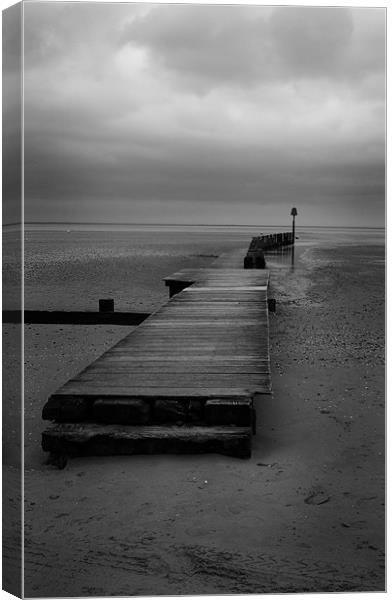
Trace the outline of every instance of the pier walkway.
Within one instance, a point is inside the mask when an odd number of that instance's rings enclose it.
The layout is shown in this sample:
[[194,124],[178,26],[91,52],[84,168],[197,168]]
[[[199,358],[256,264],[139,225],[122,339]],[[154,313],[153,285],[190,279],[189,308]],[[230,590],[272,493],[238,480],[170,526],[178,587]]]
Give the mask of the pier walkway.
[[268,308],[267,304],[268,272],[227,267],[228,258],[221,257],[210,269],[183,270],[165,279],[173,294],[170,300],[122,340],[52,395],[43,409],[43,418],[55,422],[42,434],[43,449],[56,454],[77,455],[98,454],[175,453],[217,452],[245,457],[250,456],[252,432],[255,428],[255,407],[253,403],[255,394],[271,394],[268,340]]

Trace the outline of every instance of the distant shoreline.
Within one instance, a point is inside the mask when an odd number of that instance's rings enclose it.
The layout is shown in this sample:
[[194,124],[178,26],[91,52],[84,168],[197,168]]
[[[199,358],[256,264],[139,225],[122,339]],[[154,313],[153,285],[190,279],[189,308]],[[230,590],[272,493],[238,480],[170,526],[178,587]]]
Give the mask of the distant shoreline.
[[[149,223],[139,222],[129,223],[107,222],[60,222],[56,221],[38,222],[33,221],[29,222],[25,221],[24,226],[46,226],[50,225],[65,226],[98,226],[102,227],[109,226],[134,227],[191,227],[195,228],[198,227],[221,228],[229,227],[240,228],[271,228],[275,227],[291,229],[291,224],[273,224],[269,225],[263,224],[208,224],[199,223],[195,224],[187,223]],[[361,229],[370,230],[374,229],[381,230],[385,230],[385,226],[367,226],[361,225],[353,226],[331,225],[301,225],[297,224],[296,229]],[[13,222],[15,223],[2,223],[3,228],[8,227],[21,225],[21,223]]]

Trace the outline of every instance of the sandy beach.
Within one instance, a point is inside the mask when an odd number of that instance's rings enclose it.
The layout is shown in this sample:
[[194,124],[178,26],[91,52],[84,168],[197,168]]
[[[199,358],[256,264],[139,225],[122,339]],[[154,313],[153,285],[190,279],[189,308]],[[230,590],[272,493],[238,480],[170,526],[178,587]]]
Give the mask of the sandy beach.
[[[193,456],[140,456],[72,459],[63,471],[47,464],[40,448],[40,434],[44,426],[40,413],[47,396],[72,375],[130,331],[125,327],[26,326],[25,475],[25,596],[146,595],[361,591],[384,590],[384,247],[349,245],[302,247],[297,253],[293,270],[282,258],[271,256],[268,261],[271,274],[271,296],[277,299],[277,312],[270,315],[270,339],[273,397],[256,399],[258,426],[251,459],[243,460],[215,455]],[[161,259],[159,268],[167,274],[174,270]],[[160,283],[162,296],[162,302],[167,298],[167,289]],[[9,456],[7,470],[13,470],[13,456]]]

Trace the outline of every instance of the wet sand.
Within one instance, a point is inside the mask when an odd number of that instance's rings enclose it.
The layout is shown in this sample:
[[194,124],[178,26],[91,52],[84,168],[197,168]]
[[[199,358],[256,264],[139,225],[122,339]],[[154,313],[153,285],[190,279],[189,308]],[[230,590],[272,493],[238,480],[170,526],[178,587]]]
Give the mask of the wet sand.
[[328,591],[380,591],[384,589],[384,313],[383,248],[338,247],[305,249],[293,272],[281,257],[270,256],[271,295],[277,299],[277,312],[270,317],[270,333],[273,398],[257,398],[258,430],[254,438],[252,459],[243,460],[220,456],[146,456],[72,459],[63,471],[44,464],[45,457],[39,448],[42,406],[51,391],[127,332],[128,328],[30,326],[26,332],[27,381],[26,402],[25,596],[204,594]]

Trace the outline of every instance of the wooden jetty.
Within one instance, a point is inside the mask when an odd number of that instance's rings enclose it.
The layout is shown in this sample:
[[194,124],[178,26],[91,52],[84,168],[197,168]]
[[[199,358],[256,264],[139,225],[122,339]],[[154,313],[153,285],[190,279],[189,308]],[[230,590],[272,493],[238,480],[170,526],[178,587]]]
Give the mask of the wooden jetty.
[[295,237],[293,228],[293,232],[288,232],[257,236],[253,237],[244,260],[244,269],[250,269],[254,268],[259,269],[264,269],[266,266],[264,252],[278,249],[289,245],[293,245]]
[[56,455],[87,455],[153,453],[191,453],[212,452],[243,457],[250,457],[252,434],[255,430],[255,394],[271,394],[268,340],[268,271],[251,271],[240,268],[227,268],[231,257],[222,257],[208,269],[185,269],[165,279],[172,295],[167,303],[145,320],[131,333],[53,394],[43,408],[43,418],[54,422],[42,434],[42,448]]

